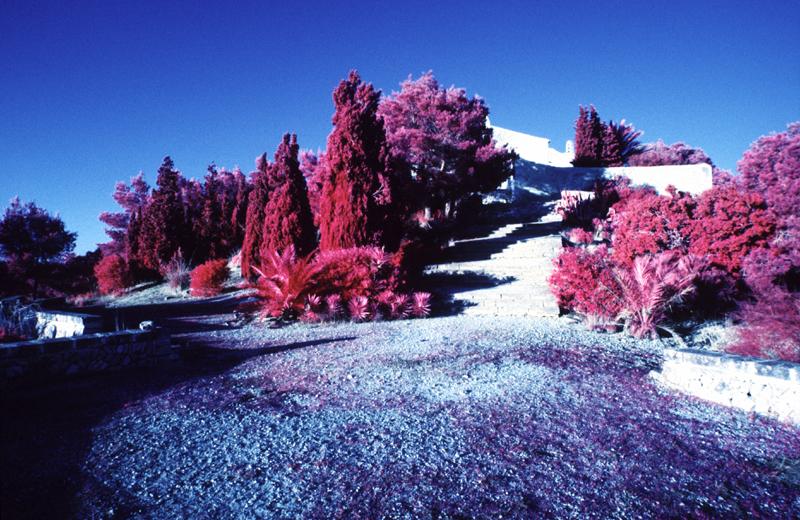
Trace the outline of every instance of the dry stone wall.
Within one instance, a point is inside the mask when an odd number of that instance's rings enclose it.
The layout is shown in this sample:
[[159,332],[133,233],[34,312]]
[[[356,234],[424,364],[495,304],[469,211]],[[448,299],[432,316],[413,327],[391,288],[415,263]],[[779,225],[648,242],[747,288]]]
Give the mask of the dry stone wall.
[[102,318],[98,316],[86,314],[57,311],[44,310],[35,312],[37,321],[36,327],[40,339],[64,338],[82,335],[92,333],[100,332],[102,327]]
[[800,425],[800,365],[781,361],[765,360],[692,349],[667,349],[661,371],[651,374],[655,379],[666,386],[705,400],[772,417]]
[[92,334],[66,338],[59,338],[0,344],[0,387],[55,377],[121,369],[133,367],[152,366],[175,359],[169,333],[162,329],[144,331],[136,330]]

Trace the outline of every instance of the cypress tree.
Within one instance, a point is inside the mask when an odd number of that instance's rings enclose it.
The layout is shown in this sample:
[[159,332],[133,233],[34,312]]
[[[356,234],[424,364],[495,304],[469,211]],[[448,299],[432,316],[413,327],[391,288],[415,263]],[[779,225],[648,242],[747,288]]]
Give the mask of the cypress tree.
[[386,238],[383,231],[390,201],[389,184],[384,177],[387,151],[386,139],[383,124],[377,114],[380,92],[375,90],[372,85],[363,83],[357,71],[351,71],[347,79],[341,81],[333,94],[335,109],[333,120],[334,128],[328,138],[326,151],[328,166],[322,189],[320,204],[320,248],[324,250],[347,248],[372,244],[383,245]]
[[269,199],[270,191],[268,172],[270,166],[264,153],[256,161],[256,169],[251,175],[253,187],[248,196],[244,236],[241,254],[241,262],[242,276],[250,279],[254,278],[256,274],[251,267],[258,267],[260,260],[260,248],[262,240],[264,218],[266,205]]
[[265,257],[269,251],[281,252],[291,245],[298,255],[305,256],[313,250],[316,244],[316,232],[310,207],[306,182],[300,169],[298,158],[299,149],[295,135],[285,134],[275,153],[273,165],[269,170],[270,195],[265,207],[260,250],[261,257]]
[[187,230],[183,205],[180,190],[180,173],[174,169],[174,163],[167,155],[158,171],[157,188],[153,191],[150,202],[143,213],[140,244],[140,257],[144,266],[150,269],[157,270],[164,264],[168,262],[181,246],[184,241]]

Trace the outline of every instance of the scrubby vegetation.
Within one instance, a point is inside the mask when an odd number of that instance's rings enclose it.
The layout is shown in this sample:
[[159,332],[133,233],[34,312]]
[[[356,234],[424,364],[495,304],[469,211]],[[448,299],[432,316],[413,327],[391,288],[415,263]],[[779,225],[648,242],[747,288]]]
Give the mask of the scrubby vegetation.
[[[673,189],[664,197],[647,188],[633,188],[623,182],[598,186],[593,198],[566,194],[558,206],[565,224],[574,227],[565,234],[574,246],[561,254],[549,283],[562,308],[580,315],[591,327],[612,328],[620,326],[637,337],[651,336],[671,318],[693,316],[699,319],[727,315],[737,323],[738,339],[729,349],[733,352],[800,361],[800,307],[798,300],[800,265],[800,219],[796,210],[800,205],[800,124],[795,123],[785,132],[760,138],[745,154],[739,165],[740,177],[719,179],[714,188],[696,197]],[[661,161],[657,155],[668,155],[691,161],[708,158],[698,151],[688,152],[683,145],[666,147],[661,143],[636,161],[649,163]]]
[[210,260],[196,267],[191,273],[190,291],[193,296],[199,296],[203,297],[210,296],[215,296],[221,293],[225,282],[230,278],[230,271],[228,267],[228,261],[224,259]]
[[[399,91],[385,97],[354,71],[335,88],[333,126],[324,151],[301,153],[296,134],[284,134],[270,162],[264,152],[249,175],[210,165],[202,183],[185,177],[166,156],[152,188],[140,174],[116,185],[113,197],[121,211],[99,215],[111,239],[91,255],[72,256],[75,235],[65,230],[63,222],[35,205],[13,201],[0,222],[0,275],[5,293],[88,295],[95,285],[101,294],[116,295],[143,281],[164,280],[177,293],[203,297],[218,294],[231,273],[224,259],[236,251],[244,283],[259,299],[260,314],[274,319],[316,321],[347,318],[357,321],[426,316],[430,311],[430,294],[416,291],[413,282],[428,258],[452,237],[456,223],[471,216],[480,195],[491,191],[512,174],[515,153],[493,142],[486,103],[455,88],[443,89],[430,72],[402,83]],[[672,321],[728,317],[739,332],[731,351],[795,360],[800,359],[797,330],[800,281],[800,123],[756,141],[739,162],[739,177],[717,169],[704,150],[681,143],[639,143],[640,132],[623,120],[602,122],[594,106],[580,108],[575,127],[575,166],[647,166],[708,163],[714,170],[714,187],[698,197],[672,189],[666,196],[621,181],[597,183],[593,194],[565,193],[558,206],[570,246],[560,256],[550,282],[561,309],[576,313],[594,329],[625,330],[636,337],[654,337]]]

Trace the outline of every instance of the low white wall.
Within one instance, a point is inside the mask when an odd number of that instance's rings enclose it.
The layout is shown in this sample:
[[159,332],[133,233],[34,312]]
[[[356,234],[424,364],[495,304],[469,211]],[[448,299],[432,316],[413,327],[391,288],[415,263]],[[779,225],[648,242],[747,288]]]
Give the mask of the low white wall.
[[667,349],[661,371],[650,373],[653,378],[665,386],[705,400],[768,416],[800,425],[800,365],[792,363],[757,359],[692,349]]
[[665,194],[669,185],[675,186],[677,190],[696,195],[712,188],[712,169],[710,165],[703,163],[692,165],[656,166],[646,167],[613,167],[605,168],[603,174],[605,178],[611,178],[626,177],[631,180],[633,185],[648,185],[654,188],[661,194]]

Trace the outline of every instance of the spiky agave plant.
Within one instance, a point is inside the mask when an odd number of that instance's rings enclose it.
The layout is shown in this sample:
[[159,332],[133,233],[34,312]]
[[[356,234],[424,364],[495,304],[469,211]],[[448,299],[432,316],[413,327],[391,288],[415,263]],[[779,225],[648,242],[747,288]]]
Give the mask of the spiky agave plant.
[[616,319],[623,322],[625,331],[637,338],[657,338],[657,328],[666,317],[670,308],[692,292],[701,267],[699,259],[691,255],[682,255],[672,250],[655,255],[641,256],[635,259],[630,269],[616,268],[614,272],[618,285],[618,292],[615,296],[620,300],[621,310]]
[[324,305],[322,298],[315,294],[309,294],[306,298],[303,313],[300,317],[301,321],[312,323],[323,321],[325,314],[323,309]]
[[411,313],[414,317],[421,318],[429,316],[431,311],[431,301],[430,303],[431,294],[426,292],[416,292],[412,294]]
[[331,294],[325,297],[326,317],[327,319],[334,320],[340,318],[343,314],[342,297],[338,294]]
[[365,296],[355,296],[348,301],[348,309],[352,320],[358,322],[366,321],[370,319],[370,305],[369,299]]
[[259,277],[255,285],[258,296],[263,302],[261,313],[262,317],[271,317],[292,320],[302,315],[306,305],[306,298],[315,292],[315,280],[318,273],[317,267],[311,260],[313,253],[303,257],[297,257],[293,246],[289,246],[281,253],[274,251],[269,251],[262,256],[260,268],[253,268]]

